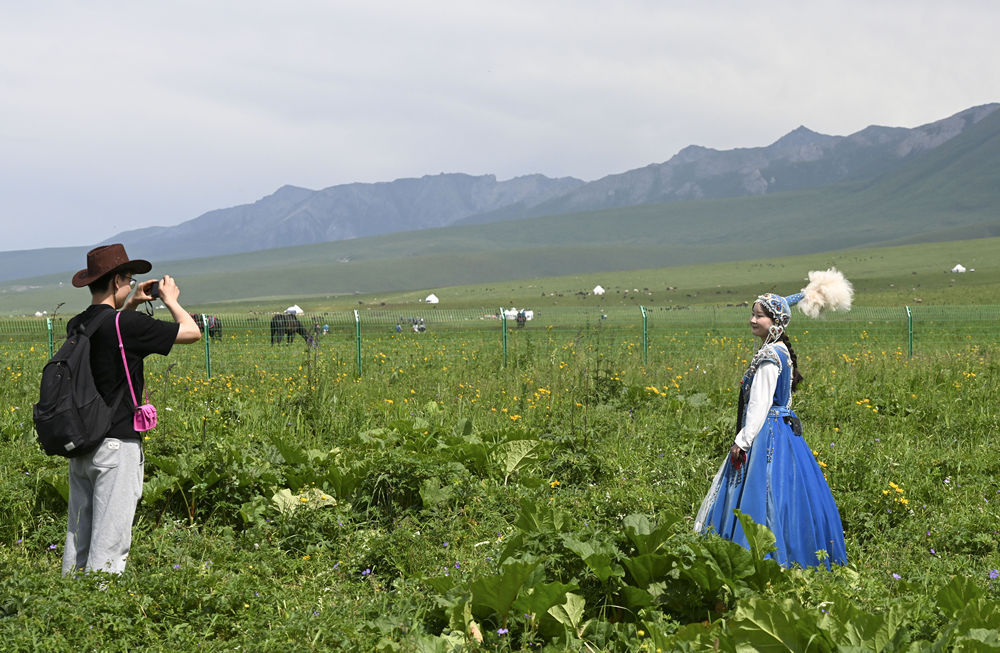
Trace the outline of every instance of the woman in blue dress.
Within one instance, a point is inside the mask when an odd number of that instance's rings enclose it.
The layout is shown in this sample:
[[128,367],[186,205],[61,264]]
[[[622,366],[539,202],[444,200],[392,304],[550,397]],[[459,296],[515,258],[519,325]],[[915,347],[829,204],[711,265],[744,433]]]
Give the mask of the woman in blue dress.
[[703,533],[714,532],[747,548],[749,544],[734,510],[747,514],[757,523],[766,525],[775,535],[777,549],[771,556],[783,566],[798,565],[804,567],[846,563],[846,551],[839,513],[822,471],[802,435],[801,425],[791,406],[793,392],[802,378],[797,368],[797,359],[785,331],[791,316],[790,306],[802,300],[802,311],[814,316],[824,309],[849,309],[853,290],[837,270],[810,272],[810,285],[800,293],[787,298],[771,293],[759,296],[754,303],[750,323],[752,333],[762,341],[742,379],[738,406],[737,435],[728,455],[717,474],[696,518],[695,530]]

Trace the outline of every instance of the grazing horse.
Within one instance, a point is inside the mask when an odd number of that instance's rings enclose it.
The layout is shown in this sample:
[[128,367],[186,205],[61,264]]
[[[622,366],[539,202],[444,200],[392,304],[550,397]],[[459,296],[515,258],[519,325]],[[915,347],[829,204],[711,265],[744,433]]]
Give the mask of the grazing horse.
[[306,330],[295,315],[287,313],[280,313],[273,316],[270,324],[271,344],[280,343],[284,337],[287,343],[293,342],[295,334],[299,334],[309,343],[310,341]]
[[203,334],[205,331],[205,320],[208,324],[208,333],[211,340],[222,340],[222,324],[220,319],[213,315],[205,315],[203,320],[203,314],[190,314]]

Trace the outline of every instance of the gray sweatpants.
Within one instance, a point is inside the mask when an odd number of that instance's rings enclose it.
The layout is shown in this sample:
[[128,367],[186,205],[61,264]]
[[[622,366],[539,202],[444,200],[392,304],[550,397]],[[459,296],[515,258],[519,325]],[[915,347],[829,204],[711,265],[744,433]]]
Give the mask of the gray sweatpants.
[[107,438],[96,450],[69,460],[69,495],[68,528],[63,558],[62,571],[64,576],[79,570],[91,571],[96,570],[119,574],[124,571],[130,547],[132,524],[137,504],[142,492],[144,458],[140,441]]

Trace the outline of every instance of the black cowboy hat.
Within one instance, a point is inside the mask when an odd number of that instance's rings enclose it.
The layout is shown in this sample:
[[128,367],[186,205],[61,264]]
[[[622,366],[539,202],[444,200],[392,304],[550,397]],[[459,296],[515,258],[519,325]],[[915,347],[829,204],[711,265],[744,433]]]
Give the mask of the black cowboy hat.
[[149,272],[153,266],[149,261],[138,259],[130,260],[122,244],[118,243],[99,247],[89,250],[87,256],[87,268],[79,271],[72,277],[72,284],[76,287],[83,287],[112,272],[130,272],[142,274]]

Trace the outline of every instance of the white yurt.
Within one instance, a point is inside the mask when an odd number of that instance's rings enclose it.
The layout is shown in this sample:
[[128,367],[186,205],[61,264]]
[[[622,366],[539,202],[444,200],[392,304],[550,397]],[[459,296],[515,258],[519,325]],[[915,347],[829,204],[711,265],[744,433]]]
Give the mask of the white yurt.
[[296,304],[289,307],[285,309],[284,313],[291,314],[300,315],[304,313],[303,309]]
[[951,270],[952,273],[964,273],[966,272],[966,268],[960,264],[956,264]]
[[439,303],[439,299],[433,292],[426,297],[424,301],[427,303],[432,304],[437,304]]
[[593,288],[592,293],[595,295],[601,295],[605,294],[605,290],[601,285],[597,285]]

